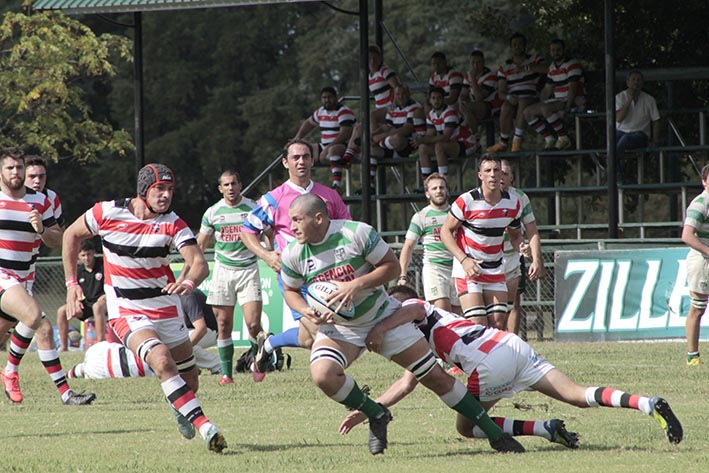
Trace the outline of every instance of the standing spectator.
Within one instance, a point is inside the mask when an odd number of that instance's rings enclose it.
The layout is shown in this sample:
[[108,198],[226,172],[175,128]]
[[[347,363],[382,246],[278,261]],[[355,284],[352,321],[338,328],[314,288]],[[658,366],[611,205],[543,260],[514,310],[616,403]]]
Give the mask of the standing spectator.
[[458,101],[463,85],[463,74],[448,64],[445,54],[439,51],[432,54],[431,59],[432,74],[429,79],[429,90],[436,88],[441,88],[444,92],[444,104],[450,106],[457,108]]
[[[83,309],[75,318],[83,322],[93,316],[96,330],[96,341],[100,342],[106,339],[106,317],[107,313],[106,298],[104,291],[104,279],[103,258],[96,258],[96,250],[92,240],[83,240],[80,244],[78,257],[82,264],[78,269],[77,279],[85,298],[82,302]],[[68,349],[67,342],[69,325],[66,305],[62,305],[57,311],[57,323],[60,346],[60,352]]]
[[546,72],[547,68],[540,56],[527,54],[527,41],[525,36],[519,33],[514,33],[510,39],[510,49],[513,56],[498,67],[498,93],[503,102],[501,109],[500,122],[500,139],[498,143],[487,148],[487,152],[501,152],[507,150],[510,135],[514,127],[514,134],[511,151],[516,152],[521,151],[521,144],[525,126],[524,109],[531,104],[539,100],[537,88],[540,75]]
[[[241,236],[243,225],[249,213],[257,205],[254,201],[241,195],[242,185],[240,177],[235,170],[226,170],[219,177],[218,188],[223,197],[220,201],[210,207],[203,215],[197,241],[202,251],[206,250],[211,240],[215,238],[215,261],[207,299],[207,303],[212,306],[218,322],[218,336],[217,343],[222,370],[222,376],[219,381],[220,385],[233,384],[233,362],[234,348],[232,336],[234,306],[238,302],[241,308],[255,355],[257,350],[257,339],[264,336],[260,321],[262,309],[262,298],[260,276],[256,257],[243,242]],[[253,371],[254,380],[258,382],[263,381],[264,373]]]
[[503,261],[503,234],[507,228],[514,249],[518,249],[522,241],[520,218],[521,214],[521,205],[516,195],[501,190],[501,162],[493,155],[484,155],[480,160],[478,176],[481,182],[480,187],[463,194],[456,199],[441,229],[441,239],[454,258],[452,274],[460,301],[464,316],[476,323],[503,329],[507,324],[507,289]]
[[52,204],[55,219],[60,227],[64,228],[66,223],[63,214],[61,202],[58,195],[52,190],[46,187],[47,177],[46,161],[41,157],[33,155],[25,156],[26,177],[25,180],[25,186],[30,188],[37,192],[42,192],[47,196]]
[[517,196],[521,205],[521,212],[520,219],[522,227],[529,240],[529,245],[520,245],[523,252],[528,248],[531,252],[532,260],[527,274],[524,274],[525,268],[522,262],[522,255],[513,248],[506,231],[504,235],[503,250],[503,261],[508,297],[507,302],[509,315],[506,330],[519,334],[522,323],[521,304],[521,295],[524,291],[526,278],[535,281],[545,276],[545,271],[541,247],[540,237],[536,225],[536,221],[529,198],[522,190],[513,187],[515,179],[511,165],[507,160],[501,160],[501,184],[502,190]]
[[707,301],[709,297],[709,268],[706,263],[709,258],[709,165],[705,165],[701,172],[703,192],[692,200],[687,210],[682,233],[682,241],[690,247],[686,261],[688,289],[691,300],[686,320],[686,336],[688,348],[687,357],[687,366],[697,366],[701,364],[699,345],[700,326],[702,317],[707,307]]
[[541,93],[541,101],[530,105],[524,109],[524,116],[530,127],[534,129],[544,137],[546,150],[554,149],[563,150],[572,145],[564,126],[563,120],[566,113],[582,111],[586,109],[583,70],[582,65],[578,60],[567,58],[564,42],[558,38],[551,41],[549,47],[550,56],[552,60],[547,74],[546,83]]
[[[371,226],[360,222],[329,219],[326,204],[319,196],[305,194],[294,199],[289,212],[296,238],[284,251],[282,257],[282,273],[285,300],[288,305],[312,321],[319,329],[310,358],[310,374],[316,386],[331,399],[351,409],[361,410],[369,419],[369,452],[374,455],[382,453],[387,446],[387,427],[392,418],[388,409],[370,399],[345,371],[367,348],[395,362],[413,373],[417,380],[433,391],[448,405],[488,433],[491,445],[498,450],[520,452],[524,449],[490,420],[474,397],[467,392],[464,385],[444,372],[422,336],[412,324],[402,325],[384,334],[378,346],[365,345],[364,341],[372,327],[378,322],[387,320],[400,305],[396,300],[388,296],[383,286],[399,274],[399,265],[392,251]],[[350,321],[332,317],[331,311],[320,314],[306,304],[300,287],[322,280],[335,280],[338,288],[327,301],[334,306],[352,304],[356,313]]]
[[440,231],[450,208],[449,199],[449,191],[446,179],[439,174],[433,173],[424,181],[425,195],[430,203],[414,215],[411,220],[399,258],[400,268],[399,285],[405,285],[408,281],[408,269],[413,251],[417,242],[422,239],[423,243],[423,266],[422,270],[425,299],[436,306],[451,311],[460,312],[460,303],[454,287],[451,283],[451,274],[453,258],[441,240]]
[[0,331],[5,332],[10,326],[17,324],[12,332],[7,364],[0,374],[0,379],[7,397],[14,403],[21,403],[24,399],[19,383],[19,367],[32,339],[36,335],[39,358],[60,393],[63,404],[76,405],[90,404],[96,397],[94,393],[78,394],[73,392],[66,379],[55,344],[52,326],[31,294],[34,279],[36,252],[40,241],[51,248],[61,245],[62,230],[55,220],[52,204],[46,196],[25,186],[25,167],[24,156],[17,147],[0,149],[0,240],[3,248],[0,263],[0,301],[2,309],[0,313]]
[[[210,271],[194,235],[185,222],[170,209],[176,180],[173,173],[166,165],[153,163],[145,166],[138,173],[136,197],[97,203],[68,227],[63,237],[63,259],[67,290],[67,312],[70,317],[80,312],[83,295],[77,280],[76,262],[80,241],[98,235],[102,238],[105,274],[105,290],[109,312],[109,324],[123,344],[151,368],[160,381],[163,393],[172,409],[181,434],[188,439],[194,438],[197,429],[211,452],[220,452],[227,447],[224,437],[207,418],[196,395],[199,383],[197,370],[191,344],[185,327],[182,306],[178,296],[188,294],[205,279]],[[169,266],[171,249],[177,250],[184,259],[184,268],[177,281]]]
[[303,122],[295,135],[294,140],[299,140],[305,137],[319,125],[321,136],[318,155],[313,158],[323,163],[329,162],[333,180],[332,187],[339,191],[341,190],[342,170],[345,164],[342,157],[346,150],[346,146],[352,134],[352,130],[355,120],[355,116],[350,108],[338,102],[337,93],[333,87],[324,87],[321,91],[321,100],[322,106]]
[[481,122],[499,112],[502,104],[497,88],[497,74],[486,67],[484,53],[476,49],[471,52],[469,58],[469,69],[464,76],[462,92],[460,96],[460,107],[466,124],[477,137],[478,128]]
[[[368,85],[369,91],[374,100],[374,109],[370,113],[370,128],[372,136],[384,125],[388,110],[395,104],[395,89],[401,85],[395,71],[383,64],[381,49],[375,45],[370,45],[368,51]],[[348,142],[346,151],[343,155],[344,165],[349,168],[353,159],[361,152],[361,132],[360,123],[356,123],[352,134]],[[370,175],[375,176],[378,163],[374,159],[370,164]]]
[[475,151],[477,144],[473,135],[469,128],[461,123],[461,116],[457,110],[444,102],[444,91],[439,87],[435,87],[429,90],[429,102],[431,108],[426,117],[426,133],[422,136],[413,136],[412,145],[418,148],[421,173],[424,180],[432,173],[431,154],[435,155],[438,171],[443,177],[447,178],[449,158],[462,157],[470,155]]
[[[260,198],[244,223],[241,235],[242,240],[249,250],[262,260],[279,275],[279,285],[282,289],[281,268],[281,254],[287,245],[295,237],[288,214],[288,210],[293,200],[300,195],[311,193],[320,197],[326,202],[329,215],[333,218],[350,220],[351,217],[339,193],[311,180],[311,172],[314,161],[310,144],[300,140],[293,140],[287,143],[283,151],[282,165],[288,170],[289,179]],[[268,337],[260,346],[256,361],[258,372],[265,373],[272,354],[276,349],[286,347],[301,347],[309,349],[312,345],[317,329],[316,325],[296,312],[291,310],[294,320],[298,322],[298,326]],[[264,248],[259,241],[259,235],[270,231],[273,235],[274,244],[273,249]]]
[[625,90],[617,94],[615,98],[616,120],[616,155],[617,159],[628,149],[642,148],[648,146],[655,146],[660,132],[660,117],[655,98],[642,90],[644,79],[641,71],[634,69],[628,73]]

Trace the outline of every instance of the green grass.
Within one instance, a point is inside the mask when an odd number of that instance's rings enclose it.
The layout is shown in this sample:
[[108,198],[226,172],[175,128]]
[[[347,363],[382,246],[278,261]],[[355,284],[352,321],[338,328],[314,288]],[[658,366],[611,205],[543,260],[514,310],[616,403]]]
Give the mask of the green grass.
[[[286,472],[295,471],[400,472],[506,471],[543,472],[668,472],[701,471],[708,462],[706,395],[707,365],[689,369],[684,362],[684,343],[534,343],[538,351],[581,384],[608,386],[639,394],[665,396],[684,425],[686,439],[678,446],[670,446],[658,424],[640,412],[621,409],[577,409],[534,393],[525,393],[499,403],[493,414],[523,419],[564,418],[568,428],[581,434],[581,449],[572,451],[538,438],[520,438],[528,452],[523,455],[503,455],[492,452],[486,441],[462,439],[454,429],[455,413],[422,387],[392,409],[395,419],[389,430],[390,445],[385,454],[372,458],[366,447],[367,427],[359,426],[347,436],[340,436],[336,430],[346,410],[317,391],[308,378],[306,351],[292,350],[294,365],[292,370],[268,375],[263,383],[255,384],[248,375],[237,375],[235,386],[219,387],[215,376],[202,376],[199,396],[208,417],[219,426],[230,445],[222,456],[209,453],[199,438],[187,442],[179,436],[156,379],[72,380],[74,389],[95,391],[99,397],[93,406],[64,407],[34,352],[23,361],[21,382],[26,400],[20,405],[13,405],[3,397],[0,401],[2,472],[215,472]],[[362,384],[369,384],[377,394],[399,376],[401,370],[379,357],[368,353],[348,371]],[[82,354],[75,352],[62,355],[65,369],[79,361]]]

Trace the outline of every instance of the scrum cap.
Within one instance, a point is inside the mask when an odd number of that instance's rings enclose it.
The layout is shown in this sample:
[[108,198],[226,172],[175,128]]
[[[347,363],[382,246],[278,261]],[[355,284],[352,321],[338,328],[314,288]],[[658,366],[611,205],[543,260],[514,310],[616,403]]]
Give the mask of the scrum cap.
[[144,166],[138,173],[137,186],[137,190],[138,196],[144,200],[146,200],[149,190],[154,186],[163,183],[175,183],[174,174],[170,168],[162,164],[156,163],[152,163]]

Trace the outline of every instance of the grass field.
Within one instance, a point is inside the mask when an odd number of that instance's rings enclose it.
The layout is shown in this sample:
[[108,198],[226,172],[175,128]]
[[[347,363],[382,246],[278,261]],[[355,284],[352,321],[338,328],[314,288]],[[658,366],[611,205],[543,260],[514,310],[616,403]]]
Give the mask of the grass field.
[[[199,395],[207,415],[223,432],[230,446],[222,456],[208,452],[200,439],[182,440],[155,379],[71,380],[74,389],[95,391],[99,397],[93,406],[64,406],[34,352],[23,361],[21,382],[26,400],[20,405],[13,405],[3,396],[0,402],[2,472],[247,472],[335,471],[360,472],[460,472],[464,471],[585,472],[676,472],[701,471],[709,465],[706,398],[708,365],[688,369],[683,361],[684,343],[559,343],[534,343],[538,351],[581,384],[611,386],[633,393],[665,396],[684,425],[685,439],[678,447],[670,445],[659,426],[649,417],[628,409],[577,409],[531,392],[500,402],[493,414],[522,419],[565,418],[568,429],[580,433],[581,447],[574,451],[538,438],[519,438],[528,450],[524,455],[504,455],[493,452],[486,442],[460,438],[454,427],[455,413],[422,387],[392,409],[395,418],[389,429],[389,447],[384,455],[372,457],[366,448],[367,426],[359,426],[346,437],[336,431],[346,410],[317,391],[308,378],[306,351],[292,349],[293,369],[268,375],[262,384],[254,384],[250,375],[237,375],[235,386],[218,387],[216,376],[202,375]],[[348,371],[362,384],[368,384],[378,394],[400,375],[400,369],[375,355],[367,354]],[[65,370],[81,359],[80,351],[62,355]]]

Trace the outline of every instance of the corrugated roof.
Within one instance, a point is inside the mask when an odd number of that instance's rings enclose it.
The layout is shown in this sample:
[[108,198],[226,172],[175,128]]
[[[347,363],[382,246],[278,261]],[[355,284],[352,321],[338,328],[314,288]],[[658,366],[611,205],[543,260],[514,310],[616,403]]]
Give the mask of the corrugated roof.
[[33,5],[34,10],[60,10],[68,14],[117,13],[151,11],[160,11],[202,8],[209,8],[254,5],[311,2],[315,0],[36,0]]

